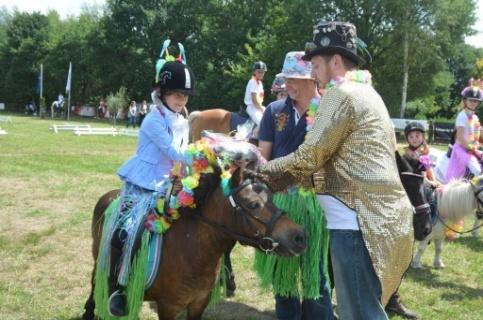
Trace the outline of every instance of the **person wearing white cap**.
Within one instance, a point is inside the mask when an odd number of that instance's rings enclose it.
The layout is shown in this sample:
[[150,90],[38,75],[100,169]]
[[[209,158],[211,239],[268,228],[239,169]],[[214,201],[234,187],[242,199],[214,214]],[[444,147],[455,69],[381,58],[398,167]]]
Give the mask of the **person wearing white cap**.
[[[262,280],[262,284],[272,285],[276,302],[276,316],[278,320],[319,319],[333,319],[330,289],[328,282],[328,231],[326,227],[323,212],[318,202],[313,188],[307,189],[298,186],[287,192],[276,194],[273,202],[290,217],[306,229],[308,242],[308,249],[302,256],[293,258],[281,258],[260,254],[256,255],[255,269]],[[259,147],[262,154],[267,160],[275,159],[286,155],[296,150],[304,141],[306,133],[313,123],[313,116],[318,105],[320,97],[318,93],[310,62],[302,60],[303,52],[289,52],[286,56],[281,75],[285,80],[285,89],[288,96],[284,99],[277,100],[269,105],[264,113],[260,126],[259,139]]]

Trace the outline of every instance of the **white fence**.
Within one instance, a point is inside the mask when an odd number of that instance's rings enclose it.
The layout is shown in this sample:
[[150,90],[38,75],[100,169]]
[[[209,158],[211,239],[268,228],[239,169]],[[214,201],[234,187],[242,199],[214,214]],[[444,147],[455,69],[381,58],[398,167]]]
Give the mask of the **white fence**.
[[135,137],[139,136],[139,130],[135,129],[130,129],[124,128],[119,131],[120,136],[121,135],[129,136],[133,136]]
[[139,136],[139,130],[135,129],[130,129],[124,128],[120,130],[113,127],[105,128],[107,127],[99,127],[101,128],[92,127],[87,124],[82,125],[80,124],[62,124],[60,125],[56,124],[52,124],[49,129],[56,133],[59,133],[59,131],[72,131],[75,135],[79,136],[84,135],[110,135],[115,136],[119,135],[136,137]]
[[86,125],[70,124],[63,124],[61,125],[53,124],[49,129],[54,131],[54,133],[58,133],[60,131],[74,131],[78,129],[86,129],[90,128],[90,125]]
[[0,122],[12,123],[12,118],[9,116],[0,116]]
[[117,129],[113,127],[109,128],[96,128],[91,127],[87,128],[77,128],[74,132],[74,134],[78,136],[85,135],[110,135],[115,136],[119,134],[118,130]]

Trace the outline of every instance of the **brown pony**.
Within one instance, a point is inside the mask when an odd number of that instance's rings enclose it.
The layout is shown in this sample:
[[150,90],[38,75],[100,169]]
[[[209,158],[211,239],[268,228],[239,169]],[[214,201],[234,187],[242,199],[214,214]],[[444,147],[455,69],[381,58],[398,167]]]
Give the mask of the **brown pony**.
[[236,129],[236,125],[244,123],[249,117],[241,108],[239,112],[233,112],[222,109],[209,109],[207,110],[191,112],[188,118],[190,130],[190,141],[198,141],[201,137],[201,132],[204,130],[209,130],[220,133],[229,134],[232,130]]
[[197,111],[191,112],[188,118],[190,130],[190,141],[198,141],[201,137],[201,131],[206,130],[211,130],[214,132],[216,132],[228,134],[231,130],[231,112],[223,109],[207,109],[209,110]]
[[[199,187],[195,189],[195,198],[198,209],[189,209],[185,212],[180,212],[182,216],[164,236],[162,257],[159,274],[152,288],[145,292],[144,301],[156,301],[159,320],[174,320],[182,310],[187,309],[187,320],[200,319],[209,301],[211,293],[216,281],[220,258],[226,250],[234,245],[235,241],[285,256],[297,255],[303,252],[306,246],[305,234],[302,228],[290,220],[273,205],[271,193],[260,180],[258,175],[250,170],[238,168],[233,175],[231,181],[232,193],[230,197],[224,196],[220,187],[220,177],[219,172],[202,175]],[[92,251],[95,261],[98,255],[105,209],[118,195],[120,190],[113,190],[102,196],[95,207],[92,225],[93,246]],[[95,267],[94,263],[91,294],[85,305],[85,312],[82,319],[94,319],[95,303],[93,299]]]
[[[240,106],[240,109],[237,113],[218,108],[199,111],[194,111],[188,115],[189,129],[189,141],[193,142],[201,139],[203,130],[226,134],[230,134],[236,124],[240,124],[249,119],[249,117]],[[224,265],[226,272],[227,293],[229,297],[233,296],[236,288],[231,260],[231,252],[235,244],[234,242],[232,247],[228,247],[224,255]],[[250,142],[257,145],[256,141],[251,140]]]

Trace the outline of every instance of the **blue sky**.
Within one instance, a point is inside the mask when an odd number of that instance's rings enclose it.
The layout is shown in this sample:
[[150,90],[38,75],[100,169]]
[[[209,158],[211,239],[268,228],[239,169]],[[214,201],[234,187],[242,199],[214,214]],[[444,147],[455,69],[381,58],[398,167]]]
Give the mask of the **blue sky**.
[[[5,6],[10,9],[14,7],[21,11],[38,11],[46,13],[51,9],[55,9],[59,13],[61,17],[65,17],[69,15],[77,15],[83,6],[102,5],[107,1],[104,0],[0,0],[0,6]],[[477,24],[474,27],[478,34],[467,38],[466,42],[474,46],[483,48],[483,0],[478,0],[478,8],[477,12],[479,12]]]

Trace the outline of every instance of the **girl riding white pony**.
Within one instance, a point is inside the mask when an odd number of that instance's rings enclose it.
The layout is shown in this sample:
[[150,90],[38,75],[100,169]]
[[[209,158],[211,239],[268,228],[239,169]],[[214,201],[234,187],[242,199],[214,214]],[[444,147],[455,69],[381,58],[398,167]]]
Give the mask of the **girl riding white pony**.
[[455,179],[460,178],[464,176],[466,169],[469,169],[473,176],[477,176],[481,175],[482,171],[481,167],[482,153],[479,149],[480,127],[480,123],[478,117],[475,113],[483,97],[483,93],[480,88],[481,84],[481,80],[475,81],[471,78],[470,85],[463,90],[461,94],[463,99],[463,109],[458,115],[456,119],[456,138],[452,150],[451,155],[445,177],[445,183]]

